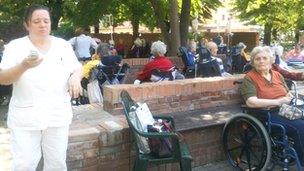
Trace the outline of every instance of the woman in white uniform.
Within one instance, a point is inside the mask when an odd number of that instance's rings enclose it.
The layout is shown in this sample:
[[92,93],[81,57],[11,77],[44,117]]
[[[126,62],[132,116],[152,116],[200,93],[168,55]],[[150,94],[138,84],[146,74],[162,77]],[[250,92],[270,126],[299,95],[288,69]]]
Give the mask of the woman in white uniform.
[[13,40],[6,46],[0,66],[0,84],[13,84],[13,91],[11,100],[9,105],[8,120],[8,126],[11,130],[11,139],[13,162],[13,170],[31,171],[35,170],[42,155],[44,159],[44,170],[58,171],[67,170],[66,165],[66,154],[68,139],[68,131],[72,118],[72,111],[70,101],[71,97],[77,98],[80,92],[81,88],[80,82],[81,78],[81,64],[78,62],[71,46],[67,41],[50,35],[51,27],[50,11],[46,6],[34,5],[25,10],[24,25],[28,32],[27,36]]

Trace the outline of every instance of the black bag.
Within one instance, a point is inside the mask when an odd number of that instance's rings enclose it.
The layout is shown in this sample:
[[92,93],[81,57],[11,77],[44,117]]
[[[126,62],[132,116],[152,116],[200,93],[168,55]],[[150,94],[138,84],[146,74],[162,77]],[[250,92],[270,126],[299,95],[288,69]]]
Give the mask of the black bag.
[[[169,138],[149,138],[149,140],[148,140],[151,153],[157,157],[162,158],[169,157],[173,155],[172,142],[173,141]],[[157,124],[162,127],[160,131],[157,127],[150,125],[148,125],[147,130],[148,128],[148,132],[171,132],[172,130],[172,126],[167,122],[163,121]]]
[[197,75],[202,77],[206,77],[221,76],[221,73],[219,65],[216,59],[212,59],[210,60],[204,60],[198,63],[197,70]]

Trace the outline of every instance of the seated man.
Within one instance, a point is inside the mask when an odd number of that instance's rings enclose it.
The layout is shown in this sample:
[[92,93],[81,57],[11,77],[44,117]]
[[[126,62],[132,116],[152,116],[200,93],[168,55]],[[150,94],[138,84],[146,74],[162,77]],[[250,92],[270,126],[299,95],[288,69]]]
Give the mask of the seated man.
[[217,45],[215,44],[217,43],[212,42],[208,42],[206,45],[206,47],[210,50],[211,54],[211,58],[213,59],[217,59],[216,60],[219,66],[221,74],[221,76],[229,76],[232,74],[227,73],[224,69],[224,67],[222,59],[221,59],[217,57],[216,57],[218,49]]
[[187,53],[188,54],[187,59],[188,57],[187,62],[188,66],[194,67],[197,56],[196,58],[196,51],[197,45],[196,47],[196,42],[192,41],[188,43],[190,44],[189,45]]

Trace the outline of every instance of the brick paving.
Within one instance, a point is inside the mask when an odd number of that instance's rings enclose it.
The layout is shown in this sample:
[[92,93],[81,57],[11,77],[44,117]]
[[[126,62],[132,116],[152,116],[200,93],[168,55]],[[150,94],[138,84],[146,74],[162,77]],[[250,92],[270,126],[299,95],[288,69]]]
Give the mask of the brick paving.
[[7,171],[12,169],[10,169],[11,163],[11,155],[10,151],[9,140],[10,136],[9,135],[9,131],[7,127],[6,128],[6,124],[5,120],[7,111],[7,106],[4,106],[0,105],[0,170],[3,171]]

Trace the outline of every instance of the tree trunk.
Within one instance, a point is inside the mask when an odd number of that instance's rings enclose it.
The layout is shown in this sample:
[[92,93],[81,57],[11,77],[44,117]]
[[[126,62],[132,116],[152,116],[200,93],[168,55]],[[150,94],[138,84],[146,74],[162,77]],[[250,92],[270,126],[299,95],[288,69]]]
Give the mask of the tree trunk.
[[94,33],[97,34],[99,33],[99,21],[97,21],[97,22],[94,26]]
[[273,29],[272,32],[273,40],[277,40],[278,38],[277,29]]
[[61,0],[56,0],[54,1],[48,1],[48,5],[50,8],[52,15],[52,30],[56,30],[58,27],[58,25],[59,21],[63,14],[63,1]]
[[132,37],[134,41],[139,35],[139,18],[133,15],[131,22],[132,26],[133,36]]
[[159,0],[150,0],[150,2],[154,10],[155,17],[159,28],[161,29],[161,34],[164,39],[164,41],[167,45],[170,41],[170,37],[168,32],[166,31],[168,30],[165,22],[165,18],[162,9],[161,11],[161,7],[159,3]]
[[176,56],[178,51],[178,47],[180,46],[180,34],[179,25],[178,8],[178,4],[177,0],[170,0],[170,25],[171,31],[170,38],[171,40],[168,46],[168,55],[171,56]]
[[189,32],[188,27],[189,29],[190,18],[190,14],[191,0],[183,0],[182,2],[182,6],[180,20],[180,34],[181,46],[187,46],[188,32]]
[[264,37],[263,44],[266,45],[270,45],[271,40],[271,36],[272,24],[269,22],[267,22],[264,27]]

